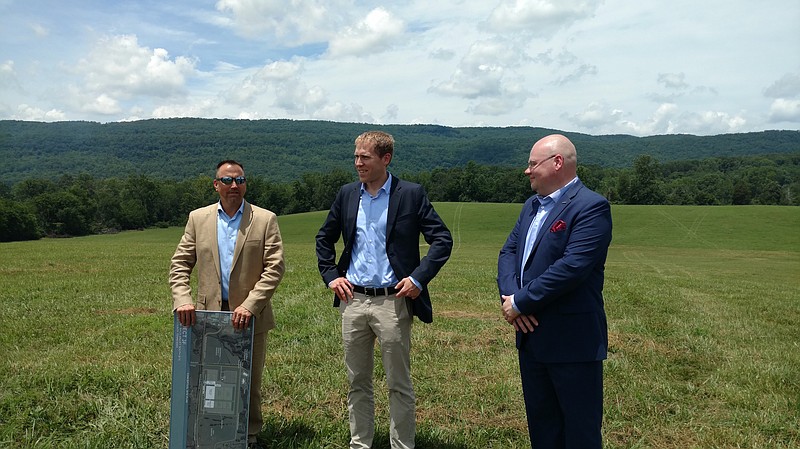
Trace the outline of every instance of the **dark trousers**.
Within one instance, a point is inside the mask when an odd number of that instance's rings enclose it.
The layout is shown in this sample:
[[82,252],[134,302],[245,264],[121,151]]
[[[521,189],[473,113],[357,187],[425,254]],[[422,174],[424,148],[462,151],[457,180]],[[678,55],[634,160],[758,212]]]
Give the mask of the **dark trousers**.
[[603,409],[603,372],[602,361],[574,363],[541,363],[532,361],[529,355],[522,351],[518,354],[529,433],[532,449],[589,449],[602,447],[601,432]]

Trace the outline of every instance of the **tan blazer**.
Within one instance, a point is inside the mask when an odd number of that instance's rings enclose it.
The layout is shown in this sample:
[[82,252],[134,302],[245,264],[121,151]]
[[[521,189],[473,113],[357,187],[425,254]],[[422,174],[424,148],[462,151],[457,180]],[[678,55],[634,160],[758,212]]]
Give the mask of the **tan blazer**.
[[[256,316],[255,333],[263,332],[276,327],[271,303],[271,299],[285,271],[282,242],[276,216],[273,212],[250,204],[245,201],[242,218],[234,252],[229,285],[229,307],[231,311],[241,305]],[[217,239],[217,203],[192,211],[189,215],[184,234],[171,260],[169,277],[173,300],[173,311],[180,306],[193,303],[190,279],[193,269],[197,267],[197,310],[222,310],[220,263]]]

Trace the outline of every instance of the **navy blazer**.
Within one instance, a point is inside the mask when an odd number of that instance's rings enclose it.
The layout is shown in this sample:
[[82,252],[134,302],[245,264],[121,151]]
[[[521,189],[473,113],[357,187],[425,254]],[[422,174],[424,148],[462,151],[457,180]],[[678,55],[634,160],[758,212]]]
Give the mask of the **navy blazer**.
[[[416,299],[412,300],[413,314],[426,323],[432,322],[432,307],[427,286],[449,258],[452,247],[452,238],[450,232],[429,201],[423,187],[418,184],[404,181],[392,175],[387,218],[386,249],[389,262],[398,280],[411,276],[422,285],[422,291]],[[344,186],[338,191],[327,217],[316,237],[316,250],[319,271],[326,285],[338,277],[345,276],[350,264],[356,232],[356,225],[362,182],[354,182]],[[430,246],[426,256],[420,260],[419,239],[420,233]],[[339,261],[335,263],[336,252],[335,245],[341,235],[344,242],[344,248]],[[334,294],[334,306],[339,306],[339,299]]]
[[522,314],[535,316],[539,324],[532,333],[517,332],[517,347],[537,361],[545,363],[598,361],[607,358],[608,337],[602,290],[604,282],[604,267],[612,232],[610,205],[605,198],[587,188],[578,180],[561,197],[540,228],[530,256],[522,272],[520,270],[527,231],[537,211],[539,203],[534,196],[526,201],[516,224],[499,254],[497,283],[501,295],[514,295],[516,303]]

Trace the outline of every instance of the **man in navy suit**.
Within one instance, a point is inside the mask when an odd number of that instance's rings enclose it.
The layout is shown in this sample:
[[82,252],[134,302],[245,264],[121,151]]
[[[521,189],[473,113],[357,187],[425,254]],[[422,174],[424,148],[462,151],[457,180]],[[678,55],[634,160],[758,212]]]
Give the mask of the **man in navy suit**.
[[611,238],[612,224],[610,206],[606,199],[584,186],[576,174],[577,157],[574,145],[563,135],[550,135],[536,142],[532,148],[525,172],[536,194],[526,201],[516,224],[499,254],[497,279],[503,316],[516,330],[516,340],[531,446],[536,449],[559,448],[600,448],[603,407],[603,361],[607,356],[608,339],[603,297],[604,266]]
[[[373,355],[375,339],[379,341],[389,394],[390,420],[390,444],[393,449],[415,448],[415,397],[410,374],[411,317],[416,316],[425,323],[432,322],[432,308],[427,286],[449,258],[452,246],[452,239],[449,231],[430,203],[424,190],[420,185],[400,180],[388,172],[388,166],[392,159],[394,143],[392,136],[381,131],[367,131],[355,140],[354,160],[359,181],[345,185],[339,190],[326,219],[316,237],[316,249],[319,271],[326,285],[335,292],[334,305],[340,309],[346,369],[350,386],[348,405],[351,438],[349,448],[371,448],[374,434]],[[419,238],[420,233],[429,245],[426,257],[420,258]],[[343,251],[337,265],[335,244],[341,236],[344,241]]]

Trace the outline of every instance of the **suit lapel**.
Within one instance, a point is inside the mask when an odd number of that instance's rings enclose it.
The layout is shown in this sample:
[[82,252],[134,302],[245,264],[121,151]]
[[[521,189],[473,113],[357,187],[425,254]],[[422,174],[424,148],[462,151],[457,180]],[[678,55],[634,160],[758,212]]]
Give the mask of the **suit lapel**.
[[399,179],[393,175],[389,195],[389,201],[387,215],[387,227],[386,231],[387,245],[395,225],[397,213],[399,208],[401,192],[402,188],[398,187],[399,183]]
[[345,215],[343,218],[343,223],[345,234],[347,238],[346,242],[351,248],[354,242],[357,225],[358,210],[359,208],[361,197],[361,183],[355,183],[355,186],[351,192],[347,200]]
[[576,183],[569,188],[567,192],[564,193],[547,216],[538,233],[533,247],[531,252],[532,256],[536,251],[542,239],[546,232],[549,232],[549,229],[559,216],[561,216],[567,206],[577,193],[582,186],[581,181],[576,181]]
[[208,214],[206,218],[208,221],[208,225],[213,229],[212,233],[214,237],[213,243],[211,246],[214,264],[218,279],[221,279],[220,263],[220,259],[218,243],[218,226],[217,222],[218,218],[218,203],[208,208]]
[[[247,235],[251,228],[252,218],[252,207],[245,201],[244,207],[242,212],[242,216],[237,236],[236,243],[231,266],[231,271],[233,271],[233,267],[235,267],[239,256],[246,240]],[[217,263],[218,267],[219,263]]]
[[524,253],[528,232],[534,218],[538,210],[540,204],[535,195],[530,201],[531,202],[531,206],[527,214],[523,218],[519,229],[518,244],[520,250],[517,251],[517,261],[516,266],[518,267],[522,266],[522,258],[524,257]]

